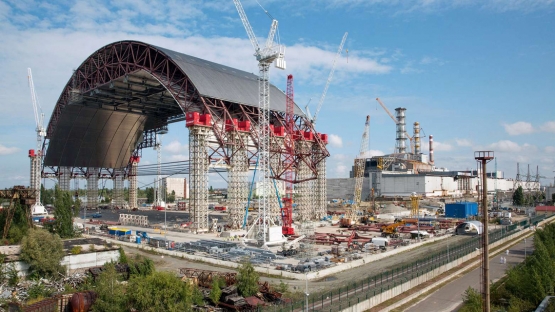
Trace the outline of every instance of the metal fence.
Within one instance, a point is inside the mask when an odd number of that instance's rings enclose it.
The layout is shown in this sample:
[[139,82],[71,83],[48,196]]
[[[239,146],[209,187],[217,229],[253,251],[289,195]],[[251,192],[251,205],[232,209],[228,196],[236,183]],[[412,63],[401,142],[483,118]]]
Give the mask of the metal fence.
[[[364,279],[358,280],[333,290],[308,295],[308,311],[337,312],[359,303],[382,293],[413,279],[423,275],[453,261],[463,257],[481,248],[481,236],[475,236],[466,240],[448,245],[445,249],[436,251],[430,254],[387,270]],[[546,216],[538,216],[533,218],[489,232],[489,240],[490,244],[498,241],[515,233],[518,226],[525,228],[538,223],[543,220]],[[261,308],[260,311],[269,312],[306,311],[305,300],[299,300],[289,303]]]

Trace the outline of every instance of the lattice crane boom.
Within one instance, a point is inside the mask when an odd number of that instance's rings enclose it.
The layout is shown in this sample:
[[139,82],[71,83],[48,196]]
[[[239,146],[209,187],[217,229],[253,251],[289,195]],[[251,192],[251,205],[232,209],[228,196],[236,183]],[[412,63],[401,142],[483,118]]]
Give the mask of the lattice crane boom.
[[260,50],[259,44],[257,39],[251,26],[241,3],[239,0],[234,0],[234,3],[236,7],[244,27],[256,53]]
[[343,37],[335,57],[333,61],[332,67],[329,75],[323,92],[320,99],[316,110],[312,118],[312,123],[315,124],[320,110],[322,106],[330,84],[335,70],[336,64],[336,62],[340,55],[342,51],[345,42],[348,35],[347,31]]
[[355,185],[353,203],[349,209],[346,217],[353,221],[357,217],[359,210],[361,199],[362,188],[364,176],[364,172],[366,159],[366,154],[369,148],[369,143],[368,143],[370,127],[370,116],[368,115],[366,119],[364,131],[362,137],[359,154],[355,159],[354,174],[355,181]]

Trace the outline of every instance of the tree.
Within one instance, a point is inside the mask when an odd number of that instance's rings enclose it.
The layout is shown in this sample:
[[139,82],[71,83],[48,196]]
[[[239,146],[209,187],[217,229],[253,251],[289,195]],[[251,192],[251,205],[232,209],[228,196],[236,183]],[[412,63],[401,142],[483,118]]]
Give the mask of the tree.
[[192,301],[194,305],[200,306],[204,305],[204,296],[203,294],[197,285],[193,285],[192,296]]
[[56,234],[52,234],[45,230],[41,229],[30,229],[28,235],[23,238],[21,246],[21,259],[29,265],[29,272],[31,276],[36,278],[45,277],[59,277],[59,273],[65,273],[65,269],[60,263],[64,255],[62,239]]
[[129,283],[128,292],[130,306],[136,310],[143,312],[174,311],[192,311],[192,288],[188,283],[184,283],[172,273],[168,272],[156,272],[147,276],[140,276],[132,278]]
[[515,192],[513,194],[513,204],[519,206],[520,206],[524,205],[525,201],[524,193],[523,190],[522,186],[519,186]]
[[[29,228],[29,223],[28,216],[26,211],[27,207],[19,202],[19,200],[15,200],[12,208],[14,211],[7,237],[9,244],[19,244],[23,237],[27,235]],[[2,234],[6,224],[7,212],[6,208],[1,215],[0,213],[0,230]]]
[[73,212],[72,207],[74,203],[71,196],[68,191],[62,191],[57,185],[55,188],[55,208],[54,215],[56,220],[55,221],[53,230],[62,238],[71,238],[75,236],[75,233],[73,225]]
[[108,263],[104,266],[104,270],[96,279],[94,284],[95,288],[94,289],[98,295],[97,299],[92,307],[92,311],[101,312],[117,312],[126,310],[128,299],[126,295],[126,289],[125,285],[121,284],[119,279],[120,277],[117,273],[114,263]]
[[251,263],[245,260],[241,265],[238,270],[237,280],[237,284],[238,290],[241,295],[245,297],[252,296],[258,292],[258,287],[259,275],[254,269]]
[[478,312],[482,311],[482,300],[481,295],[478,291],[471,287],[470,287],[464,292],[463,296],[463,300],[464,306],[458,311],[463,312]]
[[171,194],[167,195],[167,200],[170,204],[171,203],[175,202],[175,196],[176,198],[175,194],[176,195],[174,190],[172,190]]
[[209,297],[216,306],[218,305],[222,293],[221,288],[223,286],[225,286],[225,281],[224,281],[217,277],[214,277],[212,282],[211,289],[209,296]]
[[145,194],[147,198],[147,202],[150,203],[154,203],[154,188],[150,187],[147,187],[146,190],[146,194]]

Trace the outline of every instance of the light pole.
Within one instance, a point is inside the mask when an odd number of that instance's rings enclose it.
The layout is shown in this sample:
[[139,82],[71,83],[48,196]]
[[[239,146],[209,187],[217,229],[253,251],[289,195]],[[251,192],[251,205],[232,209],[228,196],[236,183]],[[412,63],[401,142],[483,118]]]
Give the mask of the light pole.
[[525,260],[527,256],[526,239],[526,237],[524,240],[525,250]]
[[305,311],[308,312],[308,299],[309,295],[308,290],[308,272],[305,272]]

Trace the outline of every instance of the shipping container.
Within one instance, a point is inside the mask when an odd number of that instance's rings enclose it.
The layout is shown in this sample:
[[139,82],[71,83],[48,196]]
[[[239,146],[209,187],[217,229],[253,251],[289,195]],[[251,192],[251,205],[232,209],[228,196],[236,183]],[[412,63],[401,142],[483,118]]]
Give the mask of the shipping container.
[[475,202],[459,202],[457,203],[449,203],[445,204],[445,216],[451,218],[459,218],[466,219],[472,216],[478,216],[478,204]]

